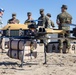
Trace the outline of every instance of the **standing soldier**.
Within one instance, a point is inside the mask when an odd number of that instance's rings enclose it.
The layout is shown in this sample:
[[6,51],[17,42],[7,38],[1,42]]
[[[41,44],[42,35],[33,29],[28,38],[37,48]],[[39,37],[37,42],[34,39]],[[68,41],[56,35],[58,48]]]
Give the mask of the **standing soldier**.
[[47,26],[50,25],[50,22],[48,17],[46,15],[45,17],[44,10],[45,9],[40,9],[40,14],[41,16],[37,19],[42,21],[38,21],[38,26],[45,28],[49,27]]
[[[5,38],[1,38],[0,40],[0,44],[2,49],[2,53],[4,49],[5,51]],[[2,17],[4,13],[4,9],[0,8],[0,24],[2,29],[2,23],[3,25],[2,21]],[[1,36],[2,34],[1,33],[3,32],[0,31]]]
[[[50,25],[50,21],[49,17],[44,14],[44,9],[40,9],[39,13],[40,11],[40,17],[37,19],[39,20],[38,23],[38,28],[48,28]],[[47,42],[48,44],[47,40],[45,42],[47,47]],[[42,39],[41,42],[43,42]],[[46,36],[47,38],[47,35]]]
[[[52,30],[55,26],[53,21],[51,19],[50,21],[51,15],[52,14],[48,13],[45,15],[48,16],[50,24],[46,27],[48,28],[52,28]],[[50,34],[47,34],[47,38],[50,38],[46,41],[51,42],[51,38],[50,40],[51,36]]]
[[2,17],[4,13],[4,9],[0,8],[0,24],[2,28],[2,23],[3,25],[2,21]]
[[7,23],[10,24],[19,24],[21,22],[17,19],[16,18],[16,14],[14,12],[12,15],[12,19],[9,19]]
[[25,20],[24,24],[29,23],[36,23],[33,21],[32,14],[31,12],[27,12],[27,17],[28,17],[26,21]]
[[[39,13],[40,11],[40,17],[37,19],[39,20],[38,23],[38,28],[41,28],[38,30],[42,31],[45,31],[44,28],[48,28],[49,24],[50,26],[50,21],[48,16],[45,16],[44,11],[44,9],[40,9]],[[46,64],[46,52],[48,52],[48,48],[47,50],[48,46],[48,42],[47,39],[43,39],[39,41],[42,43],[44,43],[44,50],[45,60],[44,64]],[[44,36],[47,37],[47,35]]]
[[[67,32],[63,35],[66,37],[69,37],[70,35],[70,31],[69,33],[70,26],[67,26],[67,24],[71,24],[72,20],[72,16],[68,13],[66,12],[67,8],[67,6],[66,5],[62,5],[61,9],[61,13],[58,15],[57,16],[57,20],[56,21],[58,25],[59,30],[65,30]],[[67,47],[66,52],[69,52],[70,46],[70,42],[67,38],[65,41],[66,41],[66,45]],[[63,45],[63,40],[59,40],[59,48],[61,53],[62,53]],[[61,34],[59,35],[57,36],[61,38],[62,38],[62,34]]]
[[[51,28],[51,25],[53,29],[55,26],[54,27],[54,23],[51,19],[50,21],[50,26],[49,24],[48,28]],[[51,18],[51,14],[49,13],[45,14],[49,17],[49,20]]]

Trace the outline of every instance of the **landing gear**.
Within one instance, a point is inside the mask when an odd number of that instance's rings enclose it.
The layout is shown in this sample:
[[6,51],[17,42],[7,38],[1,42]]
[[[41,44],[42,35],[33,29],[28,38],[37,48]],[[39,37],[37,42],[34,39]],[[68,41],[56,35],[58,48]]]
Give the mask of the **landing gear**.
[[46,64],[47,64],[47,60],[46,59],[47,55],[46,54],[47,46],[44,42],[44,61],[43,65]]

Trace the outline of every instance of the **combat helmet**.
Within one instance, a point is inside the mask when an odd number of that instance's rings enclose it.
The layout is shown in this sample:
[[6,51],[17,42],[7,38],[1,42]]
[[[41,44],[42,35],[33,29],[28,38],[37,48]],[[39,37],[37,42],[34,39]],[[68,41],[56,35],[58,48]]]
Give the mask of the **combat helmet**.
[[67,5],[62,5],[61,9],[62,8],[67,9]]

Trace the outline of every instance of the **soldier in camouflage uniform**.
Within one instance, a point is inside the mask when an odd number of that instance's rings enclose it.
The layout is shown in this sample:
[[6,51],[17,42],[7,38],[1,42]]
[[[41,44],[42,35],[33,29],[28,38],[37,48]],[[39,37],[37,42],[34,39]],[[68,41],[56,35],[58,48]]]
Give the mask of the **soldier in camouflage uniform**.
[[[40,11],[40,17],[37,19],[41,21],[38,21],[38,28],[50,28],[51,24],[50,26],[50,21],[49,17],[44,14],[44,9],[40,9],[39,13]],[[48,46],[47,47],[48,44],[48,39],[44,39],[39,41],[42,43],[44,42],[45,44],[45,49],[47,52],[48,48],[47,50]],[[48,38],[50,36],[46,35],[44,36]]]
[[[2,51],[2,53],[5,49],[5,38],[0,38],[0,44]],[[4,9],[0,8],[0,25],[2,29],[2,23],[3,25],[2,18],[2,17],[4,13]],[[0,36],[2,36],[2,31],[0,29]]]
[[[49,24],[48,28],[51,28],[51,25],[53,29],[55,26],[54,27],[54,23],[51,19],[50,21],[50,26]],[[45,15],[49,17],[49,20],[51,18],[51,14],[49,13],[48,13]]]
[[[60,31],[61,30],[65,30],[66,31],[66,35],[65,33],[64,36],[65,37],[69,37],[70,35],[70,31],[69,33],[70,27],[71,26],[67,26],[67,24],[71,24],[72,20],[72,16],[67,12],[66,13],[67,7],[66,5],[62,5],[61,10],[62,12],[58,15],[57,16],[57,20],[56,21],[58,25]],[[65,41],[66,42],[66,46],[67,46],[66,52],[69,52],[70,46],[70,42],[67,38]],[[63,46],[63,42],[64,40],[59,40],[59,47],[61,54],[62,52]],[[62,34],[59,34],[58,37],[62,38],[63,36]]]
[[45,28],[49,27],[47,26],[50,25],[50,21],[48,17],[46,15],[45,17],[44,10],[45,9],[40,9],[40,14],[41,16],[37,19],[42,21],[38,21],[38,26]]
[[32,20],[34,20],[32,17],[32,13],[31,12],[27,12],[27,17],[28,17],[26,21],[25,20],[24,24],[29,23],[36,23]]
[[[53,21],[51,19],[50,21],[51,15],[52,14],[48,13],[45,15],[49,17],[50,24],[50,26],[49,24],[47,28],[52,28],[52,30],[55,26]],[[51,34],[47,34],[47,37],[50,38],[46,41],[51,42],[51,38],[50,40],[51,36]]]
[[7,23],[8,24],[19,24],[21,22],[17,19],[16,18],[16,14],[14,12],[12,15],[12,19],[9,19]]

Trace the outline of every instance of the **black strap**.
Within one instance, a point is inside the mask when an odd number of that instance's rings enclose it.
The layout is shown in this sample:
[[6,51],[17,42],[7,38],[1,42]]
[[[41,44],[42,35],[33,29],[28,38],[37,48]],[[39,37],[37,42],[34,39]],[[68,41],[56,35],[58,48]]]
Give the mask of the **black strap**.
[[10,42],[9,46],[10,45],[9,49],[10,53],[10,57],[12,58],[12,50],[11,45],[12,47],[12,41],[14,40],[10,39],[9,43]]
[[20,52],[19,47],[19,42],[22,40],[19,40],[17,46],[18,47],[17,50],[17,57],[19,60],[19,50]]

